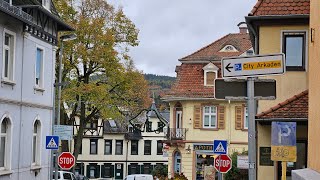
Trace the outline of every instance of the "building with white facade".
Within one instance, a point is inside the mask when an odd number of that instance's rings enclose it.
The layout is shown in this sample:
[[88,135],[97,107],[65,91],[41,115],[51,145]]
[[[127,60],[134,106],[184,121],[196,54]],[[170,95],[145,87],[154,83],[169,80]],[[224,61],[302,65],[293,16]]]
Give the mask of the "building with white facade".
[[51,134],[53,111],[54,76],[57,45],[57,35],[58,31],[68,31],[73,29],[59,19],[51,0],[0,0],[0,76],[1,74],[0,90],[0,180],[31,180],[36,179],[40,180],[49,179],[50,155],[50,151],[45,149],[45,136]]
[[[167,122],[163,123],[156,115],[153,110],[148,113],[148,122],[146,123],[145,115],[140,116],[139,120],[134,122],[134,126],[128,124],[128,122],[121,123],[116,120],[103,120],[99,118],[87,125],[82,143],[81,152],[78,157],[76,168],[76,173],[82,174],[92,179],[124,179],[127,175],[134,174],[151,174],[151,173],[155,166],[160,165],[167,166],[168,161],[168,157],[163,154],[163,141],[165,138],[165,129],[167,126]],[[168,119],[169,111],[160,113],[163,118]],[[74,132],[77,132],[78,124],[79,120],[77,118]],[[154,103],[150,109],[156,109]],[[135,127],[141,127],[138,131]],[[155,132],[150,132],[154,130],[158,130]]]

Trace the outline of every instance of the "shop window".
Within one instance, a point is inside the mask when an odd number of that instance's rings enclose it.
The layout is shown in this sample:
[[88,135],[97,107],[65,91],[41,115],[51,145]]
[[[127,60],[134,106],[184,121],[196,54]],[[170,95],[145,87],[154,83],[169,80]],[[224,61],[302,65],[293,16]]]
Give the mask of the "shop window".
[[151,174],[152,169],[151,168],[151,164],[147,163],[143,165],[143,173],[146,174]]
[[149,140],[145,140],[144,143],[145,143],[144,146],[144,155],[151,155],[151,142],[153,141]]
[[100,178],[100,166],[94,163],[89,163],[91,164],[87,165],[87,177],[92,178]]
[[215,176],[217,176],[216,169],[215,171],[214,164],[214,154],[197,154],[196,157],[196,163],[197,161],[196,170],[196,179],[203,179],[206,177],[210,177],[210,179],[219,179]]
[[289,71],[303,71],[305,70],[306,50],[306,33],[304,32],[284,32],[282,42],[283,40],[282,50],[286,57],[286,69]]
[[109,163],[105,163],[101,168],[103,169],[101,169],[102,173],[101,171],[101,176],[104,178],[110,178],[114,177],[114,165],[113,165]]

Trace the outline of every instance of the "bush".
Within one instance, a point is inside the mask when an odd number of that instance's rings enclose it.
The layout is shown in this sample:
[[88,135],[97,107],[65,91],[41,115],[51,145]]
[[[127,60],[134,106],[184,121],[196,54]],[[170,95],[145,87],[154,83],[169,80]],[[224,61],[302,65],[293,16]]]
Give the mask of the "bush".
[[163,180],[167,177],[168,173],[168,167],[163,165],[156,165],[156,166],[152,172],[150,173],[154,176],[156,176],[160,179],[158,180]]
[[245,151],[241,153],[237,152],[234,152],[231,156],[232,162],[232,166],[231,170],[227,173],[226,172],[225,179],[228,180],[247,180],[248,178],[248,170],[246,169],[238,169],[237,166],[237,156],[240,155],[248,155],[248,153],[249,152]]

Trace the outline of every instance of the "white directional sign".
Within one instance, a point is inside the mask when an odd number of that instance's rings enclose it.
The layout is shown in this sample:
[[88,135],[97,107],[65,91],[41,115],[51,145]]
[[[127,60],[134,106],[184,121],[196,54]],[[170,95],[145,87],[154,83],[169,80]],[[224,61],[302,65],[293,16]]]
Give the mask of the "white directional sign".
[[285,66],[286,68],[284,54],[273,54],[269,55],[259,55],[253,56],[233,57],[223,58],[221,61],[222,72],[222,76],[223,78],[246,77],[263,76],[268,75],[272,75],[283,74],[285,71]]
[[54,132],[53,134],[60,137],[61,140],[72,140],[73,132],[73,126],[63,125],[54,125]]

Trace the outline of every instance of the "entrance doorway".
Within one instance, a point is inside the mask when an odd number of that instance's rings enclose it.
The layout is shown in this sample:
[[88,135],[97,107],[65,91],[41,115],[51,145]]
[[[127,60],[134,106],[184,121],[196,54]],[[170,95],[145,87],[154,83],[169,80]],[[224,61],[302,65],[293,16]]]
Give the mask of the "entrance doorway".
[[175,152],[174,157],[174,173],[180,174],[181,172],[181,156],[180,152],[176,151],[178,152]]
[[196,180],[211,180],[218,179],[217,173],[214,167],[214,158],[215,158],[214,154],[206,153],[197,153],[196,156]]

